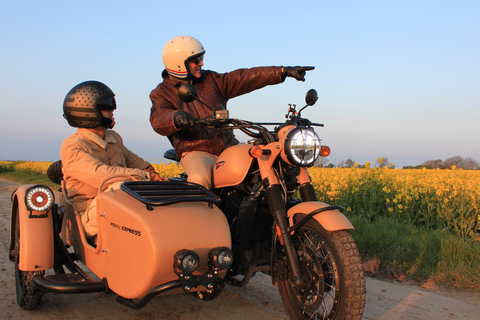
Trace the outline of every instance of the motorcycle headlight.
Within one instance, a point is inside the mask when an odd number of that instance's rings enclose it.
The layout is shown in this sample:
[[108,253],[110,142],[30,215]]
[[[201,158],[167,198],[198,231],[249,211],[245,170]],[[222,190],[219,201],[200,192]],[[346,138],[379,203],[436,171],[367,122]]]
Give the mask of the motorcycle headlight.
[[47,211],[52,205],[54,201],[54,197],[53,193],[50,188],[45,186],[37,185],[32,187],[27,190],[25,198],[25,202],[28,209],[32,211]]
[[289,132],[285,140],[285,146],[284,150],[287,158],[291,164],[301,166],[308,166],[312,165],[317,159],[320,153],[321,146],[319,137],[312,128],[298,127]]

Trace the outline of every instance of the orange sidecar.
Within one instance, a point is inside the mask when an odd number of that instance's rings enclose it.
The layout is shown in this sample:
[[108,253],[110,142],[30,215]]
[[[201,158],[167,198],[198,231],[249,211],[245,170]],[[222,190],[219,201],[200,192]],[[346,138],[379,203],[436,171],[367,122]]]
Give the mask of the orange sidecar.
[[[97,197],[98,235],[96,239],[86,239],[80,218],[74,211],[65,194],[61,191],[59,201],[55,204],[53,192],[46,186],[25,185],[19,188],[12,194],[12,218],[10,259],[16,263],[17,301],[23,309],[33,309],[38,305],[44,292],[79,293],[111,290],[120,296],[116,300],[132,308],[141,308],[153,297],[161,293],[196,292],[204,298],[216,296],[223,288],[223,278],[232,261],[231,238],[228,223],[224,215],[215,204],[219,201],[217,197],[199,185],[173,180],[164,182],[150,182],[132,181],[123,183],[119,190],[103,192]],[[80,268],[79,260],[84,266]]]

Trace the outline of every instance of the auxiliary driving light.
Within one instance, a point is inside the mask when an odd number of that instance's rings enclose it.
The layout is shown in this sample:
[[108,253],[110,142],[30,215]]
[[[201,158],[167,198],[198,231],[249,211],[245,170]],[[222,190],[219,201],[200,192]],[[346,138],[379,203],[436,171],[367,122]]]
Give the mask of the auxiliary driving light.
[[231,250],[227,247],[218,247],[211,250],[210,251],[208,256],[209,260],[209,265],[214,267],[216,269],[224,269],[228,268],[232,265],[233,261],[233,255]]
[[35,186],[31,187],[27,190],[25,198],[25,203],[28,209],[32,211],[47,211],[52,205],[54,201],[54,197],[53,193],[50,188],[40,185]]
[[190,274],[192,273],[198,268],[199,264],[199,257],[197,253],[191,250],[183,249],[178,251],[177,251],[174,256],[174,267],[180,271],[181,272],[186,274]]

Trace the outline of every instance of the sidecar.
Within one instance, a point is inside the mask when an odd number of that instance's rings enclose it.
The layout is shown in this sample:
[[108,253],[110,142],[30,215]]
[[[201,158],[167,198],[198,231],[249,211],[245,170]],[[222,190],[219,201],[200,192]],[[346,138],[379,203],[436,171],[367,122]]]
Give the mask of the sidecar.
[[112,291],[118,295],[117,301],[135,309],[143,308],[155,295],[187,292],[194,293],[204,299],[212,299],[223,290],[223,279],[232,262],[231,239],[228,223],[223,213],[217,208],[218,198],[201,186],[183,181],[171,180],[159,182],[134,181],[124,182],[118,190],[104,192],[97,195],[98,234],[95,239],[87,239],[80,219],[69,200],[63,185],[60,190],[57,203],[52,189],[41,185],[25,185],[18,188],[12,195],[10,260],[14,262],[18,305],[25,309],[35,309],[46,292],[63,293],[83,293]]

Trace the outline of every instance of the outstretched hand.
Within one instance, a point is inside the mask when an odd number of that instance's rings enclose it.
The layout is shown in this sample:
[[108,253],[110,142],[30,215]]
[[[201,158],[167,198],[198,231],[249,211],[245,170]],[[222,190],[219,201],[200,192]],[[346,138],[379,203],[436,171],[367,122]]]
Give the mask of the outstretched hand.
[[284,67],[283,70],[282,74],[284,77],[292,77],[299,81],[305,81],[306,70],[307,71],[313,70],[316,68],[312,66],[303,67],[299,66],[294,66],[296,67]]

